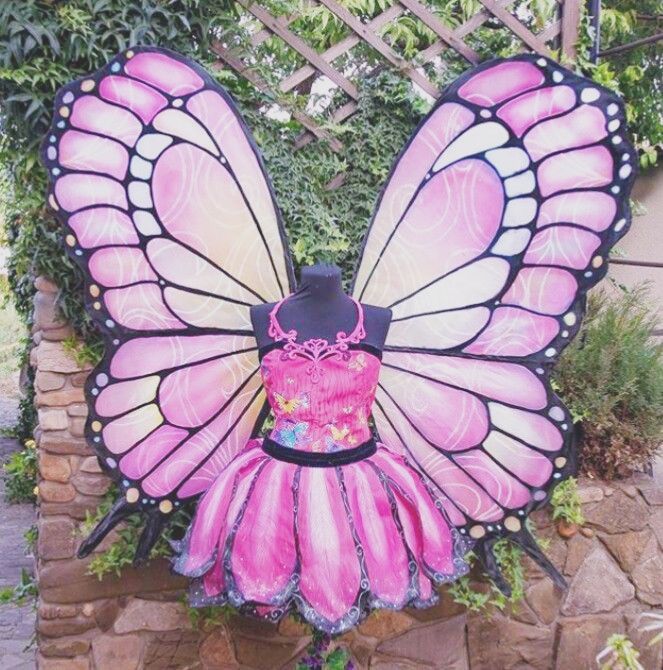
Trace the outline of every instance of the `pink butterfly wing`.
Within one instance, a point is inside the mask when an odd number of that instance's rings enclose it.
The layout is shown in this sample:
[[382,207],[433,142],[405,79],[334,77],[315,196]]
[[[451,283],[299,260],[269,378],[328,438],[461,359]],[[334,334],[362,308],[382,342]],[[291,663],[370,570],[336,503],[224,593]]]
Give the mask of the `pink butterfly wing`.
[[149,507],[166,498],[176,502],[203,493],[226,463],[243,447],[255,429],[266,400],[259,381],[257,353],[249,319],[250,305],[280,299],[290,287],[292,274],[283,228],[259,154],[230,98],[201,68],[177,55],[160,49],[138,48],[119,55],[104,68],[89,77],[67,85],[57,93],[56,116],[43,145],[42,156],[51,180],[49,201],[67,230],[66,241],[72,256],[85,272],[87,308],[106,336],[107,355],[90,377],[88,436],[104,465],[121,481],[123,489],[139,488],[141,506]]
[[546,381],[549,367],[580,326],[585,292],[605,274],[609,249],[627,230],[629,218],[628,195],[634,177],[635,153],[624,135],[624,109],[617,96],[546,59],[525,55],[482,65],[451,86],[419,128],[393,168],[365,240],[354,287],[355,296],[365,302],[391,308],[393,314],[378,392],[375,418],[380,436],[389,446],[412,459],[444,495],[452,522],[462,526],[478,525],[474,537],[500,530],[506,518],[511,529],[522,526],[520,517],[545,499],[553,484],[572,470],[571,418]]

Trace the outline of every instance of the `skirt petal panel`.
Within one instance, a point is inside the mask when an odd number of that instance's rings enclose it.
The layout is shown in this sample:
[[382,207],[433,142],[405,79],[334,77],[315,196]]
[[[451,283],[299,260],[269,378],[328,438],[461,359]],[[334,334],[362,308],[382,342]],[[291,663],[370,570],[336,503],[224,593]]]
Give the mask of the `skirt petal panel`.
[[189,600],[195,606],[229,603],[243,611],[275,621],[294,608],[314,627],[331,634],[342,633],[358,623],[373,608],[428,607],[439,600],[433,585],[448,581],[467,571],[463,557],[468,547],[448,519],[441,504],[424,478],[401,457],[380,446],[376,453],[360,461],[333,467],[308,467],[275,459],[259,449],[260,441],[254,441],[227,466],[201,500],[174,569],[195,578]]
[[195,516],[185,539],[186,550],[178,558],[174,566],[176,571],[195,578],[205,572],[209,563],[215,556],[220,536],[229,519],[228,508],[236,488],[237,482],[252,478],[251,474],[266,457],[263,451],[250,443],[248,447],[223,470],[210,488],[198,503]]
[[400,607],[407,601],[409,586],[409,561],[405,546],[394,520],[391,502],[376,473],[370,466],[362,462],[351,468],[345,468],[344,475],[348,500],[355,526],[363,551],[372,596],[387,605]]
[[404,495],[397,496],[399,513],[404,515],[407,507],[407,517],[411,519],[410,531],[420,544],[424,563],[435,573],[443,575],[453,575],[457,567],[454,563],[454,544],[450,524],[440,506],[436,506],[434,499],[419,473],[415,471],[400,457],[381,447],[371,459],[389,479],[393,481]]
[[322,617],[331,623],[335,622],[347,616],[357,599],[360,587],[360,568],[355,546],[343,501],[336,468],[302,468],[299,484],[297,519],[297,534],[301,566],[300,592],[305,601]]
[[289,595],[286,591],[296,567],[296,550],[294,536],[294,521],[292,485],[296,468],[279,461],[270,461],[261,473],[233,538],[230,553],[230,566],[237,588],[242,595],[243,599],[263,603],[272,603],[276,600],[282,601]]

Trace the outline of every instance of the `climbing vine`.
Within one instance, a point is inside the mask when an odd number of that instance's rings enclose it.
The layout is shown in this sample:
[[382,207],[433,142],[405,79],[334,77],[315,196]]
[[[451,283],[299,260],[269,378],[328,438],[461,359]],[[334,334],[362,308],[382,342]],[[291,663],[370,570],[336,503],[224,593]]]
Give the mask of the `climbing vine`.
[[[357,112],[339,128],[325,113],[325,94],[319,95],[319,121],[343,144],[343,151],[335,152],[324,142],[313,142],[296,151],[294,142],[303,129],[290,118],[272,113],[275,102],[230,70],[216,68],[210,48],[214,39],[245,46],[251,19],[230,0],[140,0],[128,3],[123,0],[5,0],[0,7],[0,217],[11,253],[8,263],[9,285],[17,309],[26,325],[31,323],[35,276],[45,275],[54,279],[60,288],[59,307],[76,332],[78,340],[66,343],[72,352],[88,362],[99,358],[100,340],[82,306],[82,277],[64,255],[59,227],[45,205],[46,176],[37,159],[37,147],[49,124],[55,90],[70,80],[95,70],[131,44],[148,44],[168,47],[202,63],[231,92],[262,150],[284,219],[296,265],[334,259],[348,281],[380,188],[394,159],[431,103],[414,92],[409,81],[388,70],[374,71],[378,57],[363,43],[346,58],[345,66],[356,65],[360,94]],[[593,31],[586,16],[582,25],[578,68],[599,82],[619,91],[626,99],[629,118],[644,167],[656,164],[663,140],[660,52],[649,46],[594,65],[587,58]],[[292,27],[317,49],[324,49],[348,33],[346,28],[322,6],[291,0],[270,0],[267,4],[274,15],[299,14]],[[656,15],[659,3],[651,0],[606,0],[603,4],[603,48],[635,40],[647,31],[648,24],[640,15]],[[407,58],[435,41],[435,35],[407,12],[383,27],[383,38]],[[252,51],[256,71],[272,82],[302,65],[302,59],[273,37]],[[523,47],[513,35],[491,20],[466,39],[484,57],[514,54]],[[139,530],[130,523],[119,537],[121,544],[98,556],[92,568],[98,576],[118,570],[130,560]],[[540,29],[554,20],[554,0],[517,0],[511,7],[528,27]],[[458,26],[482,7],[478,0],[432,0],[429,4],[447,25]],[[424,64],[428,76],[441,85],[447,84],[468,66],[449,49],[443,60]],[[389,0],[343,0],[343,4],[363,21],[370,20],[390,4]],[[519,554],[505,545],[500,559],[518,597],[522,583]],[[30,435],[35,417],[30,396],[23,405],[21,436]],[[301,107],[306,104],[308,91],[305,86],[290,96],[289,103]],[[456,597],[477,600],[460,581]],[[328,183],[343,172],[343,185],[330,191]],[[497,607],[507,605],[495,592],[488,596]],[[157,551],[168,552],[164,543]]]

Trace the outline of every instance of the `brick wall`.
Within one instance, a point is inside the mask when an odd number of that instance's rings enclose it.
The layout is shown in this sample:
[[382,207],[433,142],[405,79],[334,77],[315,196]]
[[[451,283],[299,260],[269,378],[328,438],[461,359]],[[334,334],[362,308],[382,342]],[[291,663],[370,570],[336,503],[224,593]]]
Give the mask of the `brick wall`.
[[[126,568],[120,577],[111,576],[100,581],[86,573],[89,560],[76,560],[77,529],[87,510],[95,511],[109,484],[82,435],[86,410],[82,388],[88,371],[77,365],[61,342],[72,333],[55,317],[56,286],[41,277],[37,282],[32,363],[36,369],[39,462],[38,621],[38,667],[44,670],[106,670],[210,668],[215,670],[292,668],[309,641],[307,629],[288,618],[278,626],[234,616],[212,630],[194,630],[181,602],[185,581],[170,575],[166,561],[157,561],[141,569]],[[588,525],[568,541],[559,537],[546,514],[538,513],[539,536],[549,540],[548,554],[570,581],[570,591],[561,595],[533,564],[528,566],[529,582],[525,601],[513,611],[488,618],[468,614],[447,597],[433,610],[375,613],[358,628],[336,641],[350,650],[358,667],[385,670],[436,668],[448,670],[571,669],[595,668],[594,656],[613,632],[628,632],[644,651],[641,661],[647,670],[661,670],[661,648],[647,648],[637,631],[641,612],[663,607],[663,488],[646,477],[616,485],[585,481],[581,489]],[[98,550],[103,550],[113,538],[108,538]]]

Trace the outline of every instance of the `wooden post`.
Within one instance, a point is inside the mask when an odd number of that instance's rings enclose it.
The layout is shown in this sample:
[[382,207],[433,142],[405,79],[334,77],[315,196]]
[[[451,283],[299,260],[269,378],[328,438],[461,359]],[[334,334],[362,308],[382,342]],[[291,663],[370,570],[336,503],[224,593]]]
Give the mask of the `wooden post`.
[[581,0],[564,0],[562,7],[562,15],[561,48],[563,58],[571,61],[575,61],[577,54],[576,50],[578,41],[580,14],[581,15]]

